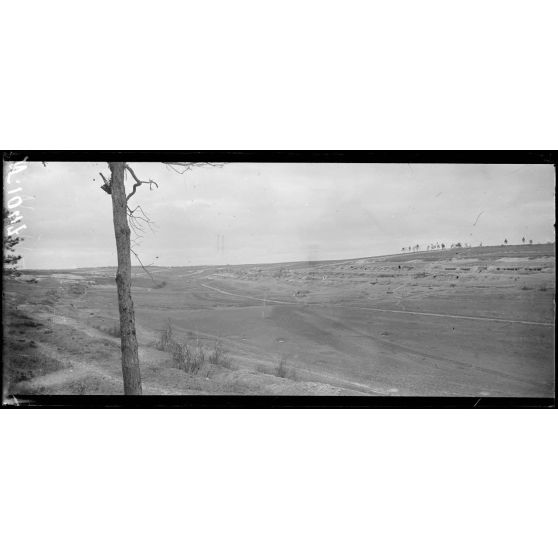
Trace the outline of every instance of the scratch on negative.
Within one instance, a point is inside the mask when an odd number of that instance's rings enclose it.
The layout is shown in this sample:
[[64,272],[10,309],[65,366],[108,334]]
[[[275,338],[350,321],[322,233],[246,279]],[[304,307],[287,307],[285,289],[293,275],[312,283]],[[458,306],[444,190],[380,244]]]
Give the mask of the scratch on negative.
[[477,217],[473,225],[474,227],[478,221],[478,220],[480,217],[484,212],[483,210]]

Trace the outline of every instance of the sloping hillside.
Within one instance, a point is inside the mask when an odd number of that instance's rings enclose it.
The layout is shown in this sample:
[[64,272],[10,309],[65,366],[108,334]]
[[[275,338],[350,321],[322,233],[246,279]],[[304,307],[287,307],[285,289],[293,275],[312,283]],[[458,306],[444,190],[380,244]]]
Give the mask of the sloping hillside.
[[[466,248],[408,253],[330,262],[298,262],[258,265],[180,268],[154,267],[150,278],[140,269],[135,269],[133,287],[145,393],[225,393],[514,396],[549,396],[554,394],[553,362],[555,269],[554,244]],[[114,268],[25,272],[20,281],[6,284],[12,310],[25,316],[15,317],[8,331],[11,353],[17,356],[39,348],[49,358],[65,363],[64,372],[48,370],[38,379],[16,388],[23,391],[44,390],[48,392],[121,393],[120,374]],[[177,369],[170,355],[154,348],[160,333],[170,321],[177,341],[192,347],[201,346],[208,355],[218,341],[233,363],[231,367],[205,364],[199,373],[193,374]],[[41,323],[43,327],[24,327],[25,320]]]

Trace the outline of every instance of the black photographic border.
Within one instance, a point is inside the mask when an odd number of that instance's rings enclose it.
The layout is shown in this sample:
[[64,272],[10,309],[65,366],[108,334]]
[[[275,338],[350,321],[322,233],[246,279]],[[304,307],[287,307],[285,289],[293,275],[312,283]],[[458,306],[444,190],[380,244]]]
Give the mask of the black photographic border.
[[[2,403],[2,408],[60,408],[83,409],[111,408],[170,409],[176,408],[209,409],[253,409],[274,408],[295,409],[303,408],[324,409],[402,409],[454,409],[473,408],[496,409],[539,408],[555,408],[555,398],[493,397],[326,396],[196,395],[192,396],[172,395],[167,396],[73,395],[15,395]],[[558,151],[447,150],[443,151],[429,150],[383,150],[379,151],[307,150],[198,150],[13,150],[3,152],[2,165],[10,161],[64,161],[87,162],[110,161],[149,162],[162,161],[273,163],[350,163],[513,164],[553,164],[555,169],[555,191],[558,172]]]

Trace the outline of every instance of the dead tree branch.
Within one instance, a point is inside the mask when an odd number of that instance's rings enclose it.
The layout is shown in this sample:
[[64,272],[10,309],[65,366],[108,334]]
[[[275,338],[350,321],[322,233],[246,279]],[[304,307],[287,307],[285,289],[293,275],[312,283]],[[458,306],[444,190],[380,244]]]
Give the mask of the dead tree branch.
[[209,166],[219,168],[223,167],[225,163],[213,162],[164,162],[165,165],[171,170],[179,174],[183,174],[194,168],[199,167],[204,167]]
[[126,164],[125,169],[131,174],[132,178],[136,181],[133,187],[132,192],[127,195],[127,201],[136,193],[136,189],[143,184],[150,184],[150,191],[154,185],[158,189],[158,184],[154,181],[150,179],[146,181],[139,180],[132,168]]
[[[129,248],[131,252],[135,257],[144,271],[149,275],[154,284],[158,284],[157,283],[150,271],[147,268],[143,263],[136,252],[134,251],[132,247]],[[153,264],[148,264],[151,265]]]
[[[128,171],[134,181],[131,192],[126,195],[126,212],[128,219],[129,226],[137,239],[142,239],[145,232],[145,225],[153,232],[155,225],[139,205],[132,209],[128,204],[131,197],[135,195],[137,188],[144,184],[148,184],[151,190],[159,187],[156,181],[151,179],[147,180],[140,180],[130,165],[124,163],[124,170]],[[183,174],[194,168],[207,166],[221,168],[225,163],[213,162],[163,162],[168,168],[179,174]],[[112,187],[111,180],[107,179],[102,173],[99,173],[103,181],[101,189],[112,196]],[[147,273],[154,283],[156,282],[151,273],[143,263],[134,249],[130,246],[130,251],[135,257],[144,271]],[[135,240],[131,241],[136,244]]]
[[[149,184],[151,190],[154,186],[158,188],[158,184],[153,180],[150,179],[145,181],[139,179],[132,168],[128,164],[124,164],[124,170],[127,170],[135,181],[132,191],[126,197],[126,213],[130,229],[135,234],[135,239],[130,239],[135,245],[137,240],[143,238],[146,224],[152,232],[154,229],[154,224],[146,213],[145,213],[140,205],[136,206],[133,210],[127,203],[135,193],[138,187],[144,184]],[[103,173],[99,173],[103,181],[101,187],[107,194],[112,195],[112,188],[111,181],[106,178]],[[143,263],[134,249],[130,245],[130,251],[135,257],[144,271],[147,273],[154,283],[156,282],[152,275]]]

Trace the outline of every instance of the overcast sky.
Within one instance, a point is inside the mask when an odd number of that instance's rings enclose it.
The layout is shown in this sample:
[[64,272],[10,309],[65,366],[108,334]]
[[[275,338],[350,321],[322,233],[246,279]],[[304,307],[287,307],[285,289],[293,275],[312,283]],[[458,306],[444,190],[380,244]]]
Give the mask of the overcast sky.
[[[141,179],[154,179],[160,187],[152,192],[144,184],[130,201],[133,207],[139,203],[157,226],[155,232],[147,231],[143,239],[138,239],[136,249],[144,262],[166,266],[253,263],[362,257],[400,252],[403,246],[426,245],[432,242],[482,244],[520,243],[523,236],[536,242],[554,240],[554,168],[550,165],[304,164],[228,164],[221,168],[197,168],[181,176],[159,163],[136,163],[131,165]],[[116,257],[110,197],[101,190],[99,173],[108,174],[106,163],[53,163],[29,163],[24,171],[12,176],[10,188],[21,187],[24,200],[21,210],[27,228],[21,232],[26,241],[21,245],[25,268],[65,268],[116,265]]]

